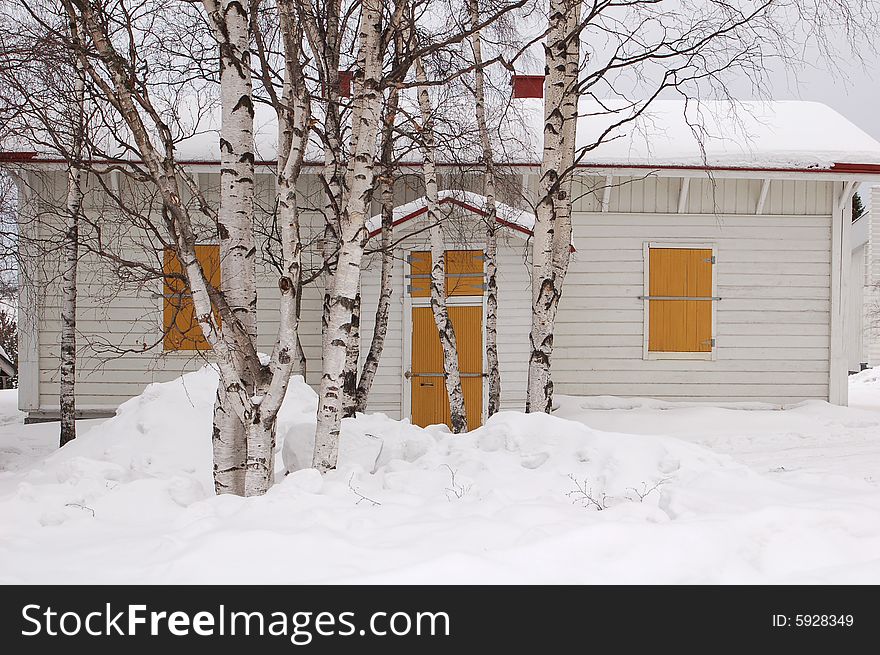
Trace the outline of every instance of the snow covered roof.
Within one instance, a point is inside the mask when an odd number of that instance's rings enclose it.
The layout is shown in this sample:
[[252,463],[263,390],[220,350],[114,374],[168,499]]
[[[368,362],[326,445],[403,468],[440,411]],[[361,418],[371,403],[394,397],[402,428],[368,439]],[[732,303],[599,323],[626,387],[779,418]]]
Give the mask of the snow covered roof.
[[[880,174],[880,143],[831,108],[821,103],[802,101],[715,101],[655,100],[645,112],[636,112],[628,102],[585,99],[580,102],[578,130],[579,164],[585,167],[713,168],[724,169],[833,170],[837,172]],[[543,101],[539,99],[513,99],[495,139],[499,159],[508,164],[537,165],[541,157],[543,134]],[[177,157],[184,162],[213,164],[219,162],[218,116],[210,115],[200,118],[197,131],[177,144]],[[255,118],[256,159],[264,164],[274,162],[277,132],[272,109],[259,104]],[[449,164],[479,160],[479,143],[468,135],[463,143],[456,143],[450,153],[440,153],[440,159]],[[1,160],[53,161],[51,157],[22,152],[0,154]],[[321,147],[314,142],[307,153],[307,163],[318,164],[323,160]],[[411,148],[403,163],[418,163]]]
[[0,372],[8,376],[15,376],[17,373],[15,366],[3,347],[0,345]]
[[[525,234],[532,235],[535,223],[535,214],[496,201],[496,222],[504,226]],[[484,209],[488,199],[482,195],[461,190],[444,190],[437,193],[440,205],[454,205],[485,217],[487,213]],[[427,213],[427,198],[423,196],[413,201],[395,207],[393,213],[393,222],[395,226]],[[370,217],[365,223],[370,237],[377,235],[381,229],[381,214]]]
[[[834,110],[822,103],[799,101],[758,102],[685,102],[681,100],[658,100],[651,104],[649,110],[633,122],[611,132],[608,139],[585,155],[584,161],[592,164],[742,168],[793,169],[831,168],[836,164],[880,164],[880,143]],[[594,119],[584,114],[590,110],[582,104],[578,130],[578,147],[587,147],[596,142],[606,126],[620,121],[626,114],[599,112]]]

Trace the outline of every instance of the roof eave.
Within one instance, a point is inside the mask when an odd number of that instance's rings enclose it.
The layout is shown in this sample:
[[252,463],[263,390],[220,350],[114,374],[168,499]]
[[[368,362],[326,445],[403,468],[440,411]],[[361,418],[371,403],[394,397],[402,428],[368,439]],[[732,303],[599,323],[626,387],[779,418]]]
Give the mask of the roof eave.
[[[699,175],[708,174],[738,176],[783,176],[790,174],[801,176],[811,176],[816,175],[834,177],[839,179],[870,178],[880,178],[880,163],[852,163],[840,162],[827,167],[718,166],[714,165],[672,164],[592,163],[578,163],[575,168],[585,171],[593,171],[599,174],[605,171],[612,171],[618,174],[628,171],[642,172],[653,171],[661,174],[688,175]],[[0,151],[0,163],[25,163],[33,165],[53,165],[66,164],[65,159],[48,157],[42,159],[36,151]],[[186,166],[219,167],[220,161],[212,159],[180,159],[179,164]],[[540,168],[540,162],[498,162],[497,167]],[[437,162],[440,167],[481,167],[481,162]],[[397,162],[397,168],[421,168],[421,162],[412,161]],[[277,161],[269,159],[255,161],[257,167],[274,167]],[[319,161],[306,161],[303,165],[307,168],[321,168],[324,164]],[[95,160],[88,163],[125,164],[120,160]],[[139,160],[131,160],[131,164],[141,164]]]

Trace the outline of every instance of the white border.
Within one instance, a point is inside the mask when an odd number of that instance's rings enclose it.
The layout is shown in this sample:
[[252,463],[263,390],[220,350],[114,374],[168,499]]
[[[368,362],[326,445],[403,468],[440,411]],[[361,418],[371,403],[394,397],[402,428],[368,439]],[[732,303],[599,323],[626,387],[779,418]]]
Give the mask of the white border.
[[[643,301],[643,360],[702,360],[715,361],[717,357],[717,300],[711,300],[712,306],[711,318],[712,322],[711,337],[714,344],[709,352],[654,352],[649,350],[650,325],[649,312],[650,302],[646,297]],[[644,296],[650,296],[650,249],[672,248],[677,249],[710,249],[715,262],[712,266],[712,286],[711,293],[715,297],[717,288],[717,244],[713,242],[691,241],[644,241],[643,246]]]

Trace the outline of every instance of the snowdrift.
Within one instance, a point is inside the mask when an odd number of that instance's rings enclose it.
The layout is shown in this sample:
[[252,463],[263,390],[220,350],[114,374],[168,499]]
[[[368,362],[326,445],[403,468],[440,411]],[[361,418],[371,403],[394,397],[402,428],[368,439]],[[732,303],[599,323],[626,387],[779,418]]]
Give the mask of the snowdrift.
[[[171,382],[155,384],[119,408],[117,415],[31,468],[0,479],[0,582],[329,582],[637,582],[752,581],[811,578],[818,567],[853,566],[880,579],[880,502],[875,488],[859,488],[860,501],[843,512],[815,486],[784,484],[699,445],[670,437],[595,431],[580,422],[542,414],[500,413],[468,435],[451,435],[443,425],[424,429],[377,414],[344,420],[338,469],[324,477],[309,467],[317,397],[301,378],[293,380],[280,416],[276,485],[262,498],[215,497],[211,477],[211,414],[217,381],[215,370],[207,367]],[[264,554],[265,567],[253,567],[243,555]],[[785,548],[795,548],[798,557],[781,556]]]

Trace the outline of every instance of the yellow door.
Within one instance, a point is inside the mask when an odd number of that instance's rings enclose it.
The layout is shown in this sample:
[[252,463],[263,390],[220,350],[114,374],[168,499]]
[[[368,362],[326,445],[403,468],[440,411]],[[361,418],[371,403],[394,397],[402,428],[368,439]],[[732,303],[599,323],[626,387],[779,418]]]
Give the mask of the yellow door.
[[649,352],[712,352],[712,249],[664,248],[650,248],[649,253],[649,319]]
[[[479,427],[482,421],[483,357],[482,328],[483,262],[482,250],[446,250],[446,296],[474,296],[474,304],[447,306],[456,337],[463,391],[469,431]],[[451,423],[448,398],[445,383],[442,348],[431,307],[413,307],[412,318],[411,406],[413,423],[422,426]],[[431,252],[422,251],[410,253],[410,279],[409,294],[413,297],[429,298],[432,261]]]
[[[431,307],[414,307],[412,311],[412,375],[410,379],[411,389],[412,422],[423,427],[432,424],[450,424],[450,413],[448,396],[445,384],[442,349]],[[482,417],[482,347],[482,305],[476,306],[449,306],[448,310],[456,336],[468,427],[470,431],[480,426]]]

